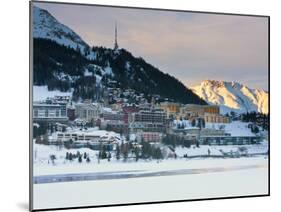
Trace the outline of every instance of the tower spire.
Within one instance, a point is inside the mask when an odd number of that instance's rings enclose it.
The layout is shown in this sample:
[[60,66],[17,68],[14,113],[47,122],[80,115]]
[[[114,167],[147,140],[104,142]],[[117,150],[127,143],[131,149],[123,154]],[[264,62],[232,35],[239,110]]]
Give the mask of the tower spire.
[[115,22],[115,37],[114,50],[117,50],[118,49],[117,36],[117,22]]

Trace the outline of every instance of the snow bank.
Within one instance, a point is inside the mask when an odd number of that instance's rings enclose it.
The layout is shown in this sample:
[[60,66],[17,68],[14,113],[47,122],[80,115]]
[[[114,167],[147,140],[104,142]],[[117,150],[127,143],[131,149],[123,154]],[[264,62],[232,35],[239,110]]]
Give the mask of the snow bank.
[[[109,163],[106,158],[98,163],[97,154],[98,156],[98,151],[86,148],[74,149],[69,150],[62,147],[34,144],[34,150],[33,154],[34,162],[34,175],[47,175],[51,174],[74,173],[93,172],[116,171],[137,171],[147,171],[174,170],[186,168],[197,168],[220,167],[227,165],[251,165],[263,159],[263,157],[249,158],[206,159],[191,159],[181,158],[184,154],[188,154],[188,156],[201,155],[208,155],[208,149],[210,149],[212,155],[222,155],[221,150],[228,152],[237,150],[238,146],[200,146],[200,148],[189,148],[177,147],[175,151],[179,157],[176,159],[164,159],[159,163],[155,160],[140,160],[136,163],[134,159],[129,160],[125,162],[121,159],[117,161],[114,153],[112,151],[112,157]],[[67,160],[65,160],[66,152],[76,154],[78,150],[81,154],[88,153],[91,162],[87,164],[84,158],[80,164],[77,159],[71,162]],[[248,150],[249,153],[262,153],[267,152],[267,144],[261,145],[244,145]],[[51,164],[50,158],[50,154],[56,155],[55,165]]]

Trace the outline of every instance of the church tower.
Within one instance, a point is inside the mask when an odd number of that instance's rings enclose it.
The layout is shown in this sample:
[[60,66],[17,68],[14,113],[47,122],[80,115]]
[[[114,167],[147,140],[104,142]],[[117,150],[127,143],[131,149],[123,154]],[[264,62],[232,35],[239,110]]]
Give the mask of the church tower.
[[114,50],[117,50],[118,49],[117,36],[117,24],[115,21],[115,37]]

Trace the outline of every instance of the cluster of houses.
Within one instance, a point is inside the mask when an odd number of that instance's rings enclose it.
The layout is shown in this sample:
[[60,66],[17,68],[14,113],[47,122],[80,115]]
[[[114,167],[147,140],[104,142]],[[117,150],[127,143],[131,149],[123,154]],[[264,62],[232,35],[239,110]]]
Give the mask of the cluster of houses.
[[[182,104],[168,101],[155,104],[153,100],[151,103],[133,104],[121,102],[110,103],[112,104],[94,102],[87,100],[77,103],[72,102],[70,97],[58,97],[50,98],[43,102],[33,102],[33,119],[34,123],[48,122],[49,123],[58,123],[66,125],[68,130],[53,133],[51,142],[64,141],[71,141],[83,144],[83,142],[90,143],[96,143],[101,142],[110,143],[119,142],[123,140],[131,141],[161,142],[164,136],[170,134],[176,135],[192,142],[199,142],[203,144],[217,144],[221,145],[228,144],[247,144],[260,142],[259,136],[233,136],[222,129],[205,128],[203,125],[198,126],[198,122],[206,124],[209,123],[215,123],[228,124],[232,120],[227,116],[221,115],[219,106],[213,105],[208,105]],[[190,125],[183,127],[179,127],[175,124],[175,120],[186,120]]]

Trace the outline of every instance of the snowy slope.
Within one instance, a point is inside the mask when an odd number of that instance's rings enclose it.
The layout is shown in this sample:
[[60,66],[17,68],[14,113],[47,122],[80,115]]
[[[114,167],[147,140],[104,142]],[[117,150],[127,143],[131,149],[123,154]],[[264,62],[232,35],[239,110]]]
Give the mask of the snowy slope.
[[[35,6],[33,8],[33,37],[36,38],[40,38],[49,39],[54,41],[61,45],[63,45],[75,49],[79,48],[82,53],[86,53],[85,52],[86,49],[90,50],[90,46],[81,39],[81,37],[68,27],[62,24],[53,17],[48,11]],[[90,53],[88,57],[89,57],[93,58],[95,53],[91,52]]]
[[249,88],[246,86],[236,82],[228,82],[212,80],[204,80],[198,85],[191,88],[195,93],[206,101],[211,104],[221,105],[221,112],[226,113],[232,111],[239,112],[239,113],[243,112],[258,111],[256,112],[268,113],[268,92],[264,91],[265,90],[253,89]]

